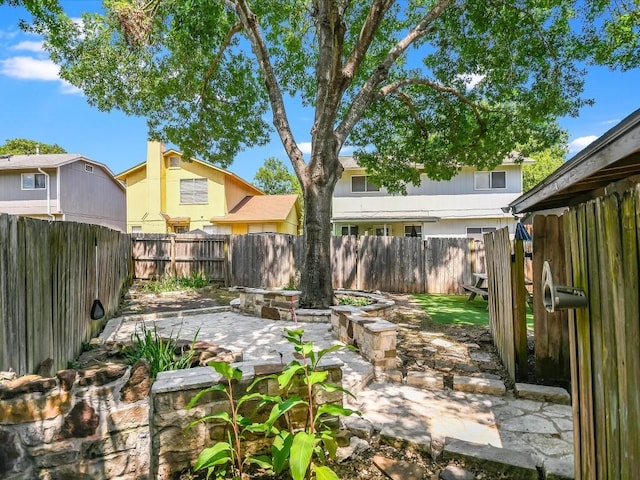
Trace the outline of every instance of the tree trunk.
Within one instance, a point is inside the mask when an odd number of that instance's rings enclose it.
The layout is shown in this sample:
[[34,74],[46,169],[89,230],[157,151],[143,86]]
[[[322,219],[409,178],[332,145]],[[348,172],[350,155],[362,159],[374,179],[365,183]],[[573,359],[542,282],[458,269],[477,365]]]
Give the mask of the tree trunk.
[[340,174],[337,154],[334,158],[325,158],[317,164],[323,172],[321,179],[315,175],[313,183],[304,188],[304,208],[305,212],[304,221],[304,244],[303,265],[301,273],[300,285],[302,293],[300,303],[304,308],[326,308],[331,305],[333,299],[331,241],[332,234],[331,227],[331,208],[333,192]]

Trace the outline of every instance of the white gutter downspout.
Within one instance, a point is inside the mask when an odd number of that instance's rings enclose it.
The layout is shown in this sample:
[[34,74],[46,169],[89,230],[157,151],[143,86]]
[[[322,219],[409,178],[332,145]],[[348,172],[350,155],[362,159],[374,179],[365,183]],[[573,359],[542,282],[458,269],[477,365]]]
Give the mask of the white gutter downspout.
[[56,168],[57,191],[57,210],[58,214],[61,214],[61,220],[65,222],[65,215],[62,208],[60,191],[61,179],[61,171],[60,167]]
[[47,214],[49,217],[51,221],[55,221],[55,217],[51,212],[51,204],[50,183],[50,175],[43,170],[41,169],[43,168],[38,167],[37,170],[44,175],[45,175],[46,179],[47,199]]

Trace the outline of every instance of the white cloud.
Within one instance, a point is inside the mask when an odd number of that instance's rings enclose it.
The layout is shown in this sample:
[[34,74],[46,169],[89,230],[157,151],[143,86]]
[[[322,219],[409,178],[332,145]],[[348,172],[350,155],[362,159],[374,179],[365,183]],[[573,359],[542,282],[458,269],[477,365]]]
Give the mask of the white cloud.
[[43,41],[22,41],[15,45],[10,47],[11,50],[17,50],[37,52],[43,52]]
[[598,138],[598,136],[592,135],[588,136],[578,137],[569,143],[569,153],[575,153],[583,149]]
[[14,38],[17,34],[17,32],[15,31],[4,30],[0,30],[0,39],[10,39]]
[[43,60],[25,56],[16,56],[0,61],[0,74],[14,78],[22,79],[35,80],[54,81],[59,80],[59,67],[50,60]]
[[620,119],[613,119],[609,120],[601,122],[602,125],[607,125],[618,124],[620,121]]
[[64,80],[60,80],[61,82],[61,93],[65,94],[74,95],[74,94],[81,95],[83,94],[83,91],[68,82]]
[[60,82],[61,86],[61,93],[66,94],[80,94],[81,90],[75,87],[59,77],[60,67],[50,60],[46,59],[39,59],[27,56],[15,56],[0,61],[0,74],[5,76],[22,80],[49,81]]
[[305,154],[310,154],[311,152],[312,143],[310,142],[300,142],[299,144],[298,142],[298,147],[304,155]]

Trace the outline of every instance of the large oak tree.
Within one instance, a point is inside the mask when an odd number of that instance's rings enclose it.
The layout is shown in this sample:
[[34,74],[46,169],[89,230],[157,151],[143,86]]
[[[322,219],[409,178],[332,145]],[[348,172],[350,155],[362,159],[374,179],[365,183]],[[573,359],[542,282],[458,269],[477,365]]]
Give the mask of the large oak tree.
[[[104,110],[117,109],[147,118],[151,136],[178,144],[183,151],[225,165],[240,149],[267,142],[270,127],[276,130],[303,188],[305,211],[304,234],[306,239],[301,284],[303,306],[326,307],[332,300],[330,244],[330,207],[335,184],[343,172],[337,155],[347,142],[356,147],[356,154],[378,183],[398,192],[409,182],[418,182],[420,169],[434,179],[448,179],[466,164],[486,169],[496,166],[519,144],[540,150],[558,141],[557,116],[576,115],[581,104],[582,75],[574,60],[587,57],[597,39],[597,54],[628,66],[638,59],[636,47],[629,48],[628,39],[638,38],[634,0],[602,1],[532,0],[106,0],[105,15],[91,14],[74,23],[52,8],[36,9],[33,0],[25,2],[42,21],[34,29],[46,35],[52,58],[62,66],[62,77],[84,90],[90,103]],[[288,108],[294,101],[313,110],[312,153],[306,162],[293,133]],[[589,29],[572,31],[583,20]]]

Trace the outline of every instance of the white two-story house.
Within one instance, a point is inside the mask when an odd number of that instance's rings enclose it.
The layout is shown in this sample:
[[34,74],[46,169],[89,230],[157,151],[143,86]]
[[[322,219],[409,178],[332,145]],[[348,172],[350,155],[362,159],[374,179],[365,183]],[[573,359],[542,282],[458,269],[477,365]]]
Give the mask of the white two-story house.
[[333,230],[335,235],[375,235],[427,237],[465,237],[482,239],[482,233],[507,226],[512,234],[515,228],[515,221],[511,214],[503,212],[503,208],[522,194],[522,164],[534,163],[530,158],[519,164],[509,157],[493,171],[480,171],[466,166],[450,181],[435,181],[422,174],[420,186],[407,185],[407,195],[392,194],[370,182],[364,169],[358,165],[355,157],[340,157],[344,171],[335,188],[332,207]]

